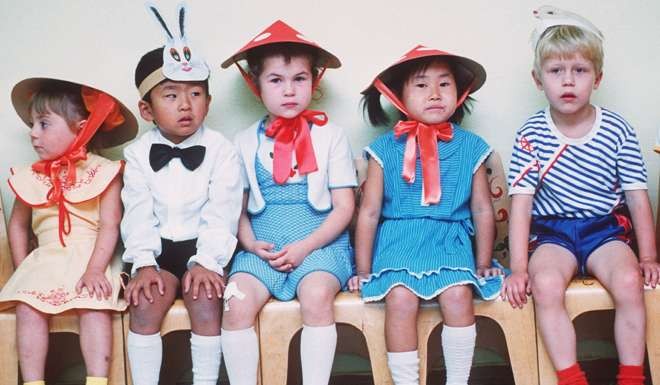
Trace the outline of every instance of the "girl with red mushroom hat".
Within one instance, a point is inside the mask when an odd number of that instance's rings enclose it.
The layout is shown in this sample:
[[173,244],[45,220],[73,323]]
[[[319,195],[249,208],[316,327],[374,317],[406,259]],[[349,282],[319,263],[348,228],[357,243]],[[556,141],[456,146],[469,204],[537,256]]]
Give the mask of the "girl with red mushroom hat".
[[[482,86],[486,77],[483,67],[471,59],[419,45],[379,74],[364,92],[363,104],[372,124],[390,123],[380,102],[381,94],[399,110],[400,118],[391,131],[377,138],[365,150],[368,160],[368,175],[364,187],[356,231],[356,254],[357,276],[351,278],[349,285],[352,290],[361,290],[365,301],[386,300],[385,330],[389,365],[394,383],[398,385],[419,384],[416,325],[419,300],[437,300],[440,304],[444,322],[442,338],[448,385],[467,384],[472,360],[476,335],[472,302],[474,293],[485,300],[498,296],[502,282],[501,270],[490,265],[495,226],[484,162],[492,149],[480,137],[461,128],[459,124],[469,110],[466,104],[470,95]],[[476,252],[472,250],[472,236],[475,236]]]
[[[299,298],[304,326],[301,337],[301,356],[303,385],[328,384],[336,345],[336,330],[333,313],[334,296],[345,286],[352,273],[352,252],[347,231],[354,207],[353,189],[357,184],[350,145],[343,129],[329,122],[325,113],[308,109],[325,68],[338,68],[341,62],[333,55],[279,19],[223,63],[224,68],[236,64],[249,87],[262,102],[268,114],[236,136],[236,145],[242,159],[245,190],[243,212],[240,220],[238,237],[243,249],[234,258],[228,285],[246,295],[237,297],[225,295],[228,311],[224,312],[222,344],[230,382],[234,385],[255,384],[259,357],[257,337],[254,330],[256,315],[271,296],[283,301]],[[238,63],[247,60],[247,70]]]

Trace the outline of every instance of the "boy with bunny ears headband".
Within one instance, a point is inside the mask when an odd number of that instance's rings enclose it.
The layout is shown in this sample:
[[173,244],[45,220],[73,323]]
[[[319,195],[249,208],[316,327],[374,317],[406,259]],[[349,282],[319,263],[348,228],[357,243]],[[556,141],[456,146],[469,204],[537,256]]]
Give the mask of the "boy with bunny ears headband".
[[191,343],[194,385],[216,384],[221,358],[220,329],[222,310],[220,299],[224,291],[224,269],[233,254],[242,199],[242,185],[239,174],[240,161],[231,143],[219,133],[204,126],[211,97],[208,93],[209,67],[188,44],[185,33],[185,5],[180,5],[177,11],[180,35],[173,35],[154,5],[148,5],[148,10],[163,29],[167,42],[165,46],[151,51],[142,57],[135,71],[135,83],[141,98],[138,104],[141,117],[156,124],[125,150],[126,167],[122,197],[125,209],[121,230],[126,249],[123,256],[124,261],[132,264],[131,277],[124,293],[130,306],[130,323],[127,342],[132,378],[135,385],[157,384],[162,358],[162,344],[159,332],[163,318],[176,298],[182,296],[191,319],[192,328]]

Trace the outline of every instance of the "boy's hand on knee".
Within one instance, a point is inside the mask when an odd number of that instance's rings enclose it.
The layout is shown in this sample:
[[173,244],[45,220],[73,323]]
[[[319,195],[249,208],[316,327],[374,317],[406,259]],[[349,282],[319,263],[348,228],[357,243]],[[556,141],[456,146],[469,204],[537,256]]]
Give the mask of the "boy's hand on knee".
[[660,282],[660,264],[655,261],[640,261],[640,267],[642,274],[644,277],[644,284],[650,286],[655,289]]
[[503,300],[508,300],[512,307],[517,308],[522,308],[527,302],[527,295],[531,293],[531,288],[528,275],[526,272],[515,272],[505,279],[501,292],[501,296]]
[[125,289],[125,297],[129,304],[138,305],[140,292],[142,291],[145,297],[150,303],[154,302],[152,290],[152,285],[157,285],[159,294],[164,296],[164,282],[154,266],[146,266],[138,269],[138,272],[134,278],[130,280]]
[[86,270],[76,285],[75,288],[77,294],[81,294],[84,288],[86,288],[88,295],[92,298],[96,295],[97,300],[101,300],[103,298],[108,299],[112,292],[112,288],[103,271],[95,270]]
[[212,299],[214,295],[214,289],[217,298],[222,298],[225,286],[225,283],[223,277],[213,271],[209,270],[198,264],[194,264],[188,271],[184,278],[183,287],[184,293],[188,294],[192,288],[192,294],[194,301],[199,297],[200,286],[203,286],[208,299]]

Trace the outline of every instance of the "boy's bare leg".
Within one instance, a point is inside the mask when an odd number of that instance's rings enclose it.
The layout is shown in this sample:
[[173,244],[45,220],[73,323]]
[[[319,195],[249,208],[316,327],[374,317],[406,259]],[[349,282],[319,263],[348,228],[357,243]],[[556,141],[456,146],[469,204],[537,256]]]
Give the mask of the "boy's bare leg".
[[556,370],[561,370],[569,367],[577,362],[575,329],[567,313],[564,302],[566,289],[577,269],[577,261],[571,252],[560,246],[552,244],[543,244],[536,249],[530,260],[528,269],[536,312],[542,337],[549,356]]

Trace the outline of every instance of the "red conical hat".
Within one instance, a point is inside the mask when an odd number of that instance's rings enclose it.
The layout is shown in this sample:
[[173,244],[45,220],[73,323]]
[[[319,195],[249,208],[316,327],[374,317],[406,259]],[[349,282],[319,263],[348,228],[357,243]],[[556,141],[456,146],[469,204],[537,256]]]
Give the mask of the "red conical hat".
[[265,45],[279,43],[296,43],[306,45],[315,48],[319,51],[320,61],[319,65],[328,68],[339,68],[341,64],[340,60],[334,55],[321,47],[313,41],[309,39],[279,19],[270,26],[260,33],[236,53],[222,63],[222,68],[227,68],[236,62],[245,59],[248,51],[254,48]]
[[[478,63],[470,59],[443,51],[421,45],[418,45],[404,55],[396,62],[388,67],[377,75],[370,85],[371,87],[376,79],[380,79],[383,83],[388,83],[392,75],[392,69],[403,63],[427,57],[437,56],[438,57],[445,57],[449,59],[472,75],[471,78],[471,88],[469,94],[477,91],[484,83],[486,79],[486,73],[484,68]],[[361,92],[366,93],[366,89]]]

